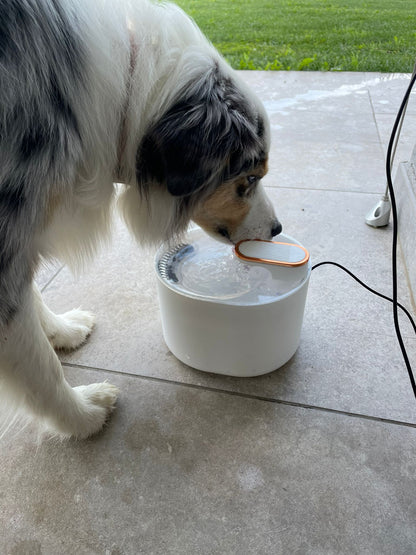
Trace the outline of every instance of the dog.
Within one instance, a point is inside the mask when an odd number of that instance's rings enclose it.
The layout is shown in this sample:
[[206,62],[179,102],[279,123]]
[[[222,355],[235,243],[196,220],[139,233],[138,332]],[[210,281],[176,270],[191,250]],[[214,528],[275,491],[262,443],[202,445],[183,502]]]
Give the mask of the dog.
[[6,399],[22,406],[52,433],[60,437],[85,438],[101,430],[115,404],[119,390],[107,382],[71,388],[65,379],[55,349],[74,349],[85,341],[95,323],[92,313],[76,310],[57,316],[46,307],[32,278],[41,260],[58,259],[73,268],[93,255],[103,238],[109,235],[113,207],[116,203],[130,231],[140,243],[154,244],[180,236],[192,220],[220,240],[234,243],[247,238],[272,239],[282,228],[260,182],[266,172],[270,138],[269,124],[264,108],[186,14],[173,4],[159,4],[146,0],[2,0],[0,6],[0,384]]

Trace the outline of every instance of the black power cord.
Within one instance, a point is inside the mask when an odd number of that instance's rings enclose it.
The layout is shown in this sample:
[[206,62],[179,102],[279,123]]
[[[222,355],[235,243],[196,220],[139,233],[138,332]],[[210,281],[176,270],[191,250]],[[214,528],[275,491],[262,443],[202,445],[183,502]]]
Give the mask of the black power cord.
[[340,264],[330,261],[326,261],[315,264],[312,268],[312,270],[324,265],[333,265],[343,270],[365,288],[372,293],[386,300],[390,301],[393,305],[393,315],[396,334],[407,370],[415,398],[416,398],[416,384],[412,369],[403,340],[401,333],[398,315],[399,308],[406,314],[410,321],[416,334],[416,325],[410,313],[398,302],[397,285],[397,248],[398,226],[397,208],[391,174],[392,166],[392,156],[393,146],[399,125],[416,79],[416,72],[414,72],[399,109],[391,134],[388,147],[386,159],[386,172],[387,182],[392,209],[393,234],[392,245],[392,274],[393,296],[392,298],[386,296],[373,289],[360,280],[349,270]]

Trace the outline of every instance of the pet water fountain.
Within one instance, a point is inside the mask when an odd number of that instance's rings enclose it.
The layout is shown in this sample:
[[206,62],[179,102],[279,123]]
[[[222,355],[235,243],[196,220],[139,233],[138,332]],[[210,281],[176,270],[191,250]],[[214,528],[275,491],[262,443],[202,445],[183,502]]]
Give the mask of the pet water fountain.
[[156,273],[164,339],[168,347],[177,358],[188,365],[199,370],[221,374],[245,377],[266,374],[282,366],[294,355],[299,344],[300,336],[311,266],[308,252],[298,241],[284,234],[278,236],[279,241],[250,240],[240,242],[236,247],[215,241],[199,228],[193,228],[188,233],[184,242],[175,246],[161,247],[156,256]]

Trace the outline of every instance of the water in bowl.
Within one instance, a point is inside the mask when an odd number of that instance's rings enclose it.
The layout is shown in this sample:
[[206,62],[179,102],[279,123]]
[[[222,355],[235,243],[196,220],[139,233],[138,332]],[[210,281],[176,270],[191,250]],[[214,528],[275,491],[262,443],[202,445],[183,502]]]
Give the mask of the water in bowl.
[[307,272],[306,268],[302,270],[257,263],[247,263],[241,260],[235,255],[233,246],[218,242],[210,237],[200,230],[193,230],[188,237],[190,242],[179,245],[167,251],[160,259],[158,265],[159,274],[171,287],[186,295],[229,304],[242,305],[254,305],[272,302],[296,289],[305,280]]

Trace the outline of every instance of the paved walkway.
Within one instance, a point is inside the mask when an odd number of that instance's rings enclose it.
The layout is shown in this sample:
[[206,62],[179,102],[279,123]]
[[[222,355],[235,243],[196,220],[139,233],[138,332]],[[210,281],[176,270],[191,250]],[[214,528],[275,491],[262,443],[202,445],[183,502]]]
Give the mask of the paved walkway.
[[[211,554],[338,554],[411,555],[416,550],[416,407],[394,333],[390,304],[368,293],[336,268],[322,267],[311,277],[300,348],[291,361],[275,373],[255,379],[235,379],[198,372],[177,361],[164,344],[157,303],[152,254],[138,249],[119,224],[113,244],[78,281],[65,268],[44,270],[38,278],[50,307],[59,312],[80,305],[97,313],[98,324],[88,343],[73,354],[62,357],[68,381],[74,385],[107,379],[122,389],[118,407],[105,432],[87,442],[39,442],[31,424],[17,435],[10,433],[0,441],[0,554],[60,555]],[[308,246],[314,263],[330,259],[345,265],[377,289],[390,294],[391,227],[373,230],[363,220],[385,189],[384,157],[391,126],[408,82],[409,76],[349,73],[243,72],[243,77],[259,93],[271,117],[272,130],[270,173],[264,180],[286,232]],[[408,159],[415,139],[416,103],[411,100],[397,160]],[[402,326],[411,359],[416,368],[416,340],[405,321]],[[399,295],[406,307],[412,303],[401,263]]]

